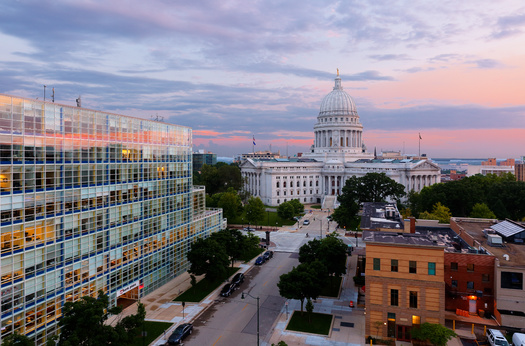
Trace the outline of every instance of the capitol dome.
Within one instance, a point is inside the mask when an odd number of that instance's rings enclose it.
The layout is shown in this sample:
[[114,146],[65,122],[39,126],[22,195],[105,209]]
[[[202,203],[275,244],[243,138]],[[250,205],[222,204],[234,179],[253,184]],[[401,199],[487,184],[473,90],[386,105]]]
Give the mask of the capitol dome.
[[348,93],[344,91],[341,85],[341,79],[338,74],[335,80],[335,85],[332,92],[331,92],[323,98],[320,108],[319,116],[344,116],[348,115],[353,116],[358,116],[354,101]]

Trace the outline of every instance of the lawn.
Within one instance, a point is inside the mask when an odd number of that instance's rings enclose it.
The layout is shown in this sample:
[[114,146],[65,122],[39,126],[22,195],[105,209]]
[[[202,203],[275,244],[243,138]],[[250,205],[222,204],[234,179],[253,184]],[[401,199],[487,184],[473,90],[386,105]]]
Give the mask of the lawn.
[[171,327],[174,323],[165,322],[161,322],[145,321],[144,326],[144,330],[147,333],[145,339],[141,336],[136,337],[134,341],[131,345],[136,346],[148,345],[154,341],[157,337],[164,333],[164,331]]
[[320,296],[329,297],[338,297],[339,293],[340,286],[342,281],[342,277],[332,277],[331,275],[327,281],[327,285],[325,285],[322,289]]
[[[218,287],[224,283],[225,278],[218,279],[211,281],[205,278],[200,281],[193,287],[191,287],[183,293],[174,299],[174,301],[189,302],[199,302],[209,295],[213,291]],[[229,277],[238,271],[239,267],[227,267],[228,273],[227,277]]]
[[286,329],[288,330],[311,333],[315,334],[328,335],[330,331],[333,315],[317,313],[312,313],[310,322],[309,320],[308,314],[305,310],[301,316],[301,311],[294,311],[294,312]]

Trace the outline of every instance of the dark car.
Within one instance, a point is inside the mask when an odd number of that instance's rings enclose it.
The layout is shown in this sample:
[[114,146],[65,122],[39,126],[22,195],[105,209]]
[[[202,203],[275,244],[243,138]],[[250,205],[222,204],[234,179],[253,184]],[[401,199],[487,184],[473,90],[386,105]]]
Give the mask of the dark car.
[[263,255],[263,256],[265,260],[266,261],[267,261],[272,258],[273,258],[273,251],[266,251]]
[[176,345],[181,344],[183,339],[187,336],[192,333],[193,327],[193,325],[189,323],[185,323],[178,326],[168,339],[166,345]]
[[231,283],[237,287],[241,286],[240,285],[244,280],[244,274],[242,273],[238,273],[232,278]]
[[256,265],[260,265],[264,264],[265,260],[266,259],[262,256],[260,256],[256,259],[255,263]]
[[237,286],[231,283],[227,283],[223,288],[220,294],[221,296],[226,297],[230,296],[234,291],[236,287]]
[[245,227],[243,230],[243,231],[252,232],[257,231],[253,228],[249,227]]

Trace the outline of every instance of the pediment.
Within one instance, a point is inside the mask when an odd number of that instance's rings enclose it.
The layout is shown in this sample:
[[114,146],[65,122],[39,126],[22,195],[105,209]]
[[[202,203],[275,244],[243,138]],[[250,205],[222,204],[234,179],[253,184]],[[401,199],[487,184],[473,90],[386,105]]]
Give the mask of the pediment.
[[413,170],[422,170],[420,171],[427,170],[434,170],[441,171],[441,168],[436,164],[430,161],[426,160],[415,165],[412,169]]

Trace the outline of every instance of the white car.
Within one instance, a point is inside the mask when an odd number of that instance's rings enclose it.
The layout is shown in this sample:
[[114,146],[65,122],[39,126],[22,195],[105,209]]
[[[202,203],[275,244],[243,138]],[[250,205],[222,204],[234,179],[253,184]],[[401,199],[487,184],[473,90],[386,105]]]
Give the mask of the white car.
[[303,222],[303,225],[309,225],[310,223],[311,222],[307,219],[306,218]]

